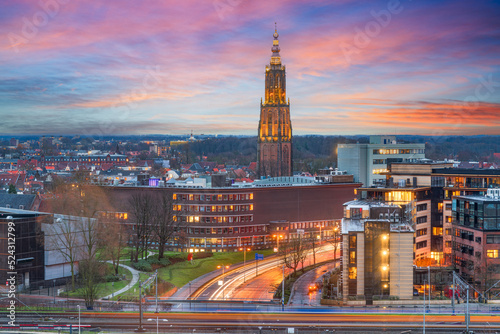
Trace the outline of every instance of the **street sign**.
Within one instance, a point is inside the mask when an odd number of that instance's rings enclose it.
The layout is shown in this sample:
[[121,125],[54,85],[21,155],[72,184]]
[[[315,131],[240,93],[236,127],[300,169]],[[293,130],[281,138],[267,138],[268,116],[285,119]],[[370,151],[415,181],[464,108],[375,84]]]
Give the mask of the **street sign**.
[[255,260],[262,260],[264,259],[264,255],[262,254],[255,253]]

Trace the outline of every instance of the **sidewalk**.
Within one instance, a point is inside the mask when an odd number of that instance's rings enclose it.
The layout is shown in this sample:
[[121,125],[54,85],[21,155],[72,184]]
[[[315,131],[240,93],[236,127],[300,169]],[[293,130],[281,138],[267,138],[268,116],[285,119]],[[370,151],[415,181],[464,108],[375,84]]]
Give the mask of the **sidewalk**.
[[[139,279],[139,273],[141,272],[129,266],[121,264],[118,265],[128,270],[132,273],[132,279],[128,285],[121,289],[107,296],[101,298],[101,300],[108,300],[129,290],[137,283]],[[108,263],[112,263],[111,261],[107,261]]]

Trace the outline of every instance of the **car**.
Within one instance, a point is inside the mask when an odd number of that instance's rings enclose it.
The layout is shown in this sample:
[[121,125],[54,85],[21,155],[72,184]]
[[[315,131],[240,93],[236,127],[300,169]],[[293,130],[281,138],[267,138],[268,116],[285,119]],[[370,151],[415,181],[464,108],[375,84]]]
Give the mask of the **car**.
[[316,284],[314,283],[309,284],[309,288],[308,286],[309,292],[311,292],[316,291],[318,288]]

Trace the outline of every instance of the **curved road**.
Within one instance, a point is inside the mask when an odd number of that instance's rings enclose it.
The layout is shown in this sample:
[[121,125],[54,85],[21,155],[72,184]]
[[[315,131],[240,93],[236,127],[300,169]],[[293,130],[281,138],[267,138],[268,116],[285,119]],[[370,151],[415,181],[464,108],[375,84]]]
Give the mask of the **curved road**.
[[[222,276],[219,281],[206,287],[202,293],[196,298],[199,300],[234,300],[257,301],[269,301],[273,299],[274,290],[282,283],[282,258],[277,258],[266,261],[259,261],[258,270],[258,276],[256,276],[256,269],[255,264],[245,266],[226,274],[224,278],[224,284],[220,285],[222,282]],[[323,245],[322,248],[316,251],[316,262],[322,262],[332,258],[331,251],[333,247],[330,245]],[[303,266],[313,265],[313,257],[311,251]],[[285,275],[288,275],[289,269],[285,269]]]

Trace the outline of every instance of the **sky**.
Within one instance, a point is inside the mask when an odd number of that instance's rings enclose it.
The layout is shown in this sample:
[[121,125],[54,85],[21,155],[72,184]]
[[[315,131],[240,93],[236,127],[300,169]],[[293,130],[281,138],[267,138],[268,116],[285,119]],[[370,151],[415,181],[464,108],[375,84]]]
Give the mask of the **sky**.
[[95,1],[65,0],[0,0],[0,134],[90,135],[195,134],[256,135],[260,111],[260,101],[264,94],[264,70],[270,60],[275,21],[278,29],[282,61],[287,71],[287,90],[294,134],[348,135],[369,134],[462,135],[500,135],[500,1],[420,0],[358,1],[336,0],[206,0],[117,0]]

